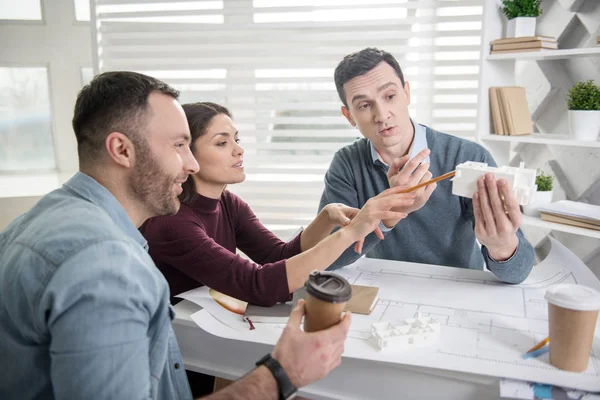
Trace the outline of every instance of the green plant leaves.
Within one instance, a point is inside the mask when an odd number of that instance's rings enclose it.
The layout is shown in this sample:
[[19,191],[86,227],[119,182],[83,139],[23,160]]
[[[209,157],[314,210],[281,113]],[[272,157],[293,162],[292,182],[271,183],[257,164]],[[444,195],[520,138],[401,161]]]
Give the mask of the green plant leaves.
[[600,110],[600,86],[596,85],[592,79],[584,82],[579,82],[574,85],[569,92],[568,97],[568,110],[586,110],[591,111],[596,110]]
[[541,0],[502,0],[502,10],[509,20],[518,17],[537,17],[542,14],[541,4]]
[[536,179],[537,191],[542,192],[547,191],[551,191],[553,187],[553,176],[545,174],[544,172],[538,169],[538,173],[536,177]]

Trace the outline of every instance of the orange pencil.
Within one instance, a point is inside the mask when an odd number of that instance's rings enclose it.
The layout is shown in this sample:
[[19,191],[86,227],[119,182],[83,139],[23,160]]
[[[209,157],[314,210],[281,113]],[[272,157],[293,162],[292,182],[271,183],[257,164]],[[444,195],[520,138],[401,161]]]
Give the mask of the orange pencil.
[[417,185],[399,192],[397,193],[409,193],[427,185],[438,182],[445,179],[455,176],[455,171],[452,171],[445,174],[439,176],[430,180]]
[[545,346],[549,341],[549,337],[547,337],[539,343],[526,352],[527,353],[529,353],[537,350]]

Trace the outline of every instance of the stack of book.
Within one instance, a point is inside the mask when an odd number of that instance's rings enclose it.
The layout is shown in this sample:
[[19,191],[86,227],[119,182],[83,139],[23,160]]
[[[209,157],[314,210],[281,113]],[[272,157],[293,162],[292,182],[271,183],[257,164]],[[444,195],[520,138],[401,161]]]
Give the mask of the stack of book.
[[563,200],[540,207],[537,209],[540,211],[542,220],[586,228],[596,230],[600,230],[600,206],[577,202]]
[[555,38],[544,36],[532,36],[530,37],[523,37],[498,39],[491,42],[491,50],[490,54],[499,54],[519,52],[528,52],[558,49],[558,44]]
[[533,125],[527,101],[525,88],[521,87],[489,87],[490,109],[495,134],[502,135],[525,135],[533,133]]

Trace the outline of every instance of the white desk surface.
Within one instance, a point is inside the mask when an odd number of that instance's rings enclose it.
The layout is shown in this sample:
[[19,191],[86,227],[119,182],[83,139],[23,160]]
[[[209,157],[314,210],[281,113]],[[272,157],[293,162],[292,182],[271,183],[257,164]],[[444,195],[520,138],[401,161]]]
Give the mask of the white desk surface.
[[[300,390],[299,394],[314,399],[446,399],[476,400],[499,399],[499,379],[481,375],[458,373],[451,371],[345,358],[340,366],[322,380]],[[272,351],[272,346],[256,343],[225,339],[209,334],[199,327],[191,320],[190,315],[202,308],[188,301],[182,301],[174,307],[176,314],[173,327],[179,343],[186,369],[228,379],[236,379],[249,372],[263,355]]]

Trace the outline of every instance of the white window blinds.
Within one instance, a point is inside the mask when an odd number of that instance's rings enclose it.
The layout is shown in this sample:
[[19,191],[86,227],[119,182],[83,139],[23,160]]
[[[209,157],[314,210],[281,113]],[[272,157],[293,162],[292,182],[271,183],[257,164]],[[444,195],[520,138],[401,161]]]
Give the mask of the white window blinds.
[[212,101],[226,105],[233,113],[245,151],[246,183],[228,187],[249,203],[264,224],[283,237],[313,220],[322,190],[324,173],[335,151],[359,137],[360,133],[350,127],[340,113],[340,104],[333,80],[333,69],[346,54],[367,47],[379,47],[395,55],[412,86],[410,115],[419,122],[448,133],[469,137],[475,136],[482,13],[482,0],[231,0],[221,1],[95,0],[91,20],[96,28],[97,66],[101,70],[133,70],[149,74],[165,81],[182,91],[181,102]]

